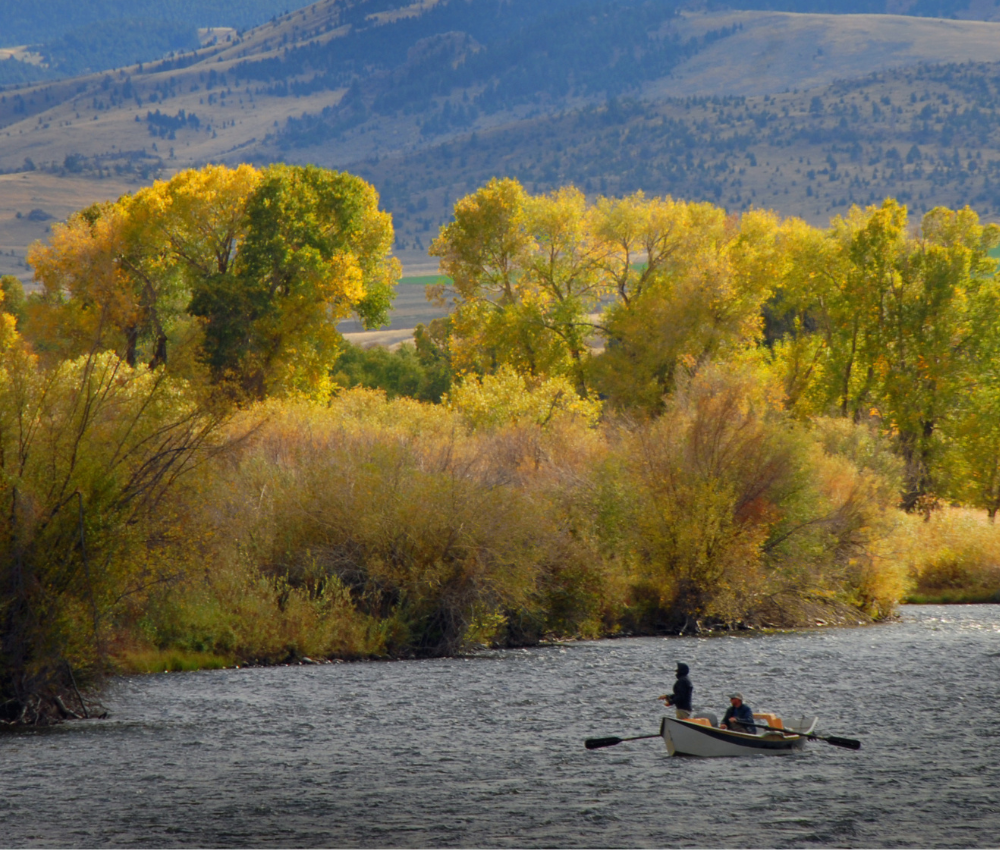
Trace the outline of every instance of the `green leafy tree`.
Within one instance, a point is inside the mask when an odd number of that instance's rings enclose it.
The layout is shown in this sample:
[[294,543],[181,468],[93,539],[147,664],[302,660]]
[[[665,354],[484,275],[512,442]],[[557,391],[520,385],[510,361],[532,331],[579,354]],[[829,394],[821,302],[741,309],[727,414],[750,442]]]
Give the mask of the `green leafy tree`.
[[337,385],[349,388],[357,386],[384,390],[389,399],[404,396],[437,403],[448,390],[451,383],[450,370],[446,361],[435,358],[428,358],[412,345],[405,344],[392,351],[380,346],[367,349],[347,343],[342,348],[332,369],[333,379]]
[[23,286],[18,278],[12,275],[5,275],[0,278],[0,309],[14,318],[16,324],[20,326],[24,321],[26,305],[26,298]]
[[398,262],[388,256],[394,238],[390,216],[378,209],[378,195],[368,183],[352,175],[313,167],[273,166],[267,169],[247,202],[245,234],[231,272],[204,277],[194,285],[190,311],[205,321],[204,357],[217,381],[226,383],[251,398],[263,398],[268,392],[292,389],[314,392],[329,387],[328,372],[335,360],[340,340],[335,324],[354,310],[369,328],[385,324],[399,270]]
[[1000,227],[983,225],[971,210],[954,211],[938,208],[925,215],[920,236],[910,236],[906,208],[889,199],[879,207],[855,208],[845,217],[836,219],[823,240],[801,240],[791,262],[793,282],[808,300],[822,340],[820,367],[813,371],[814,388],[801,397],[816,412],[834,411],[857,421],[874,416],[893,437],[907,468],[902,504],[909,509],[941,490],[942,422],[962,403],[961,394],[983,364],[979,351],[995,320],[990,308],[996,265],[988,253],[1000,237]]

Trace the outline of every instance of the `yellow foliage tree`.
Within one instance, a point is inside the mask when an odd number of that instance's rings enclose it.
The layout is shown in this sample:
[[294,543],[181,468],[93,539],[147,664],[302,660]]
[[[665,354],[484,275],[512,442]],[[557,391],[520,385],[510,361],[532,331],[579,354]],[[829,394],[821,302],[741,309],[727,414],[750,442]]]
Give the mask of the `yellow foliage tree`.
[[144,351],[152,368],[168,362],[168,346],[194,340],[215,381],[228,383],[238,393],[260,398],[268,392],[298,390],[323,392],[329,389],[328,370],[337,350],[336,322],[353,311],[369,326],[384,322],[400,268],[388,255],[393,240],[391,219],[378,209],[378,193],[359,178],[322,169],[274,166],[262,171],[243,164],[187,170],[112,203],[96,205],[71,216],[65,225],[57,225],[49,245],[34,244],[28,258],[44,288],[44,297],[33,306],[29,334],[39,349],[62,358],[101,348],[119,351],[129,365],[135,365]]
[[577,417],[589,426],[595,424],[600,415],[601,403],[596,397],[580,396],[569,379],[563,376],[531,380],[505,364],[496,373],[480,378],[474,375],[466,376],[444,399],[445,405],[460,414],[472,429],[493,428],[514,423],[530,423],[544,426],[567,417]]
[[609,286],[599,267],[605,251],[593,238],[590,213],[583,194],[570,187],[542,196],[531,197],[515,179],[494,180],[457,203],[453,222],[445,226],[431,247],[430,254],[441,258],[441,271],[452,278],[456,300],[449,342],[453,365],[458,372],[474,371],[485,373],[507,364],[530,376],[571,375],[580,393],[585,393],[585,363],[589,355],[587,340],[596,327],[590,317]]
[[[642,221],[658,221],[655,241],[650,235],[645,239],[652,248],[652,264],[644,269],[619,269],[619,300],[606,313],[607,348],[595,367],[595,386],[616,405],[661,411],[664,397],[675,388],[678,369],[689,374],[713,359],[731,356],[761,339],[762,310],[783,270],[785,259],[778,247],[779,223],[773,212],[752,211],[737,218],[712,205],[632,198],[625,211],[608,204],[606,210],[615,212],[618,228],[626,211]],[[622,261],[635,255],[621,247],[618,252]]]

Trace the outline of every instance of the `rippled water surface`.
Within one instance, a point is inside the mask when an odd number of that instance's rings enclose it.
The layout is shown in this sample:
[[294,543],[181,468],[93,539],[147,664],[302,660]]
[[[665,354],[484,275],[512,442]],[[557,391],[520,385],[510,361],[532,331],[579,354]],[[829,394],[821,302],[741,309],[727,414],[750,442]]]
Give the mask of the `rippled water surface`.
[[[758,637],[631,639],[499,652],[477,658],[164,674],[118,681],[107,697],[112,719],[66,725],[54,731],[0,735],[0,846],[564,847],[568,846],[833,847],[1000,847],[1000,606],[915,606],[902,609],[902,622],[877,627]],[[661,714],[655,696],[669,689],[677,659],[691,664],[696,708],[723,711],[726,692],[738,687],[755,710],[819,714],[817,732],[862,739],[860,753],[817,742],[790,756],[702,760],[670,758],[658,738],[587,752],[584,737],[655,733]]]

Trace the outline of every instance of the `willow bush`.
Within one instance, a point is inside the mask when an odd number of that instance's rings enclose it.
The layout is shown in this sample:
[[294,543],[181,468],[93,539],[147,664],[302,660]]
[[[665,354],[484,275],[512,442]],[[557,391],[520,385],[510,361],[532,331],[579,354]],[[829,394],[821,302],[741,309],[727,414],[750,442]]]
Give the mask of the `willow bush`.
[[[667,413],[657,420],[595,422],[586,410],[543,418],[512,405],[507,419],[468,417],[464,408],[431,406],[362,389],[347,390],[329,402],[271,401],[247,411],[231,427],[250,434],[213,462],[197,515],[213,545],[212,567],[191,576],[183,591],[151,610],[143,626],[156,644],[262,662],[317,655],[346,657],[454,653],[472,645],[532,643],[547,634],[595,637],[620,632],[676,632],[713,625],[750,625],[771,619],[792,598],[839,599],[883,616],[893,601],[888,563],[871,556],[892,498],[892,483],[855,462],[822,427],[793,422],[749,372],[708,371],[680,392]],[[477,395],[491,388],[484,381],[475,385]]]
[[826,420],[809,425],[793,422],[777,401],[777,396],[748,369],[706,369],[680,389],[662,417],[623,433],[616,451],[620,456],[619,469],[632,487],[623,525],[631,534],[623,559],[632,566],[634,605],[629,615],[639,630],[696,630],[702,618],[710,624],[795,623],[798,600],[836,600],[859,607],[876,618],[887,614],[898,597],[897,571],[890,560],[874,556],[877,541],[888,532],[894,495],[892,482],[876,472],[860,467],[844,448],[825,438]]
[[902,519],[890,542],[896,558],[906,568],[908,581],[905,594],[907,601],[918,603],[953,603],[1000,602],[1000,527],[981,513],[963,508],[948,507],[931,513],[926,517],[908,516]]
[[0,719],[32,723],[89,711],[81,691],[101,677],[119,638],[135,611],[142,609],[151,590],[174,580],[186,567],[183,554],[194,543],[185,534],[186,509],[194,502],[179,498],[185,476],[206,453],[217,422],[186,398],[184,384],[144,367],[133,369],[110,352],[63,362],[52,370],[42,370],[10,328],[0,349],[0,600]]
[[505,608],[526,606],[541,539],[535,525],[541,518],[528,492],[516,486],[516,459],[526,450],[513,435],[468,440],[457,418],[441,409],[403,400],[388,402],[381,394],[354,389],[327,408],[306,403],[270,403],[247,414],[266,417],[221,478],[210,523],[220,529],[223,562],[245,565],[249,575],[262,577],[283,588],[282,611],[294,600],[315,600],[332,592],[349,595],[357,615],[374,624],[367,652],[451,651],[473,637],[489,640],[502,625]]

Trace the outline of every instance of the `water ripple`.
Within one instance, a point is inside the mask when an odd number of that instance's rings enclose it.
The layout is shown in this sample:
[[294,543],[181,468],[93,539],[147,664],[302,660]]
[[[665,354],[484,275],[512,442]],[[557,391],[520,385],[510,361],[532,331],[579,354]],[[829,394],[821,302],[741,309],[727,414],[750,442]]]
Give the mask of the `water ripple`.
[[[3,846],[491,847],[690,846],[725,847],[989,847],[1000,834],[1000,728],[995,721],[1000,669],[1000,606],[916,606],[903,609],[902,622],[871,628],[754,637],[630,639],[487,653],[477,658],[161,674],[116,682],[109,696],[112,719],[0,737],[0,833]],[[738,687],[755,709],[822,716],[820,732],[860,738],[860,753],[816,743],[789,757],[731,760],[670,759],[656,738],[588,753],[581,744],[587,736],[645,734],[656,730],[661,712],[655,696],[669,689],[677,659],[691,664],[696,707],[722,713],[728,691]]]

